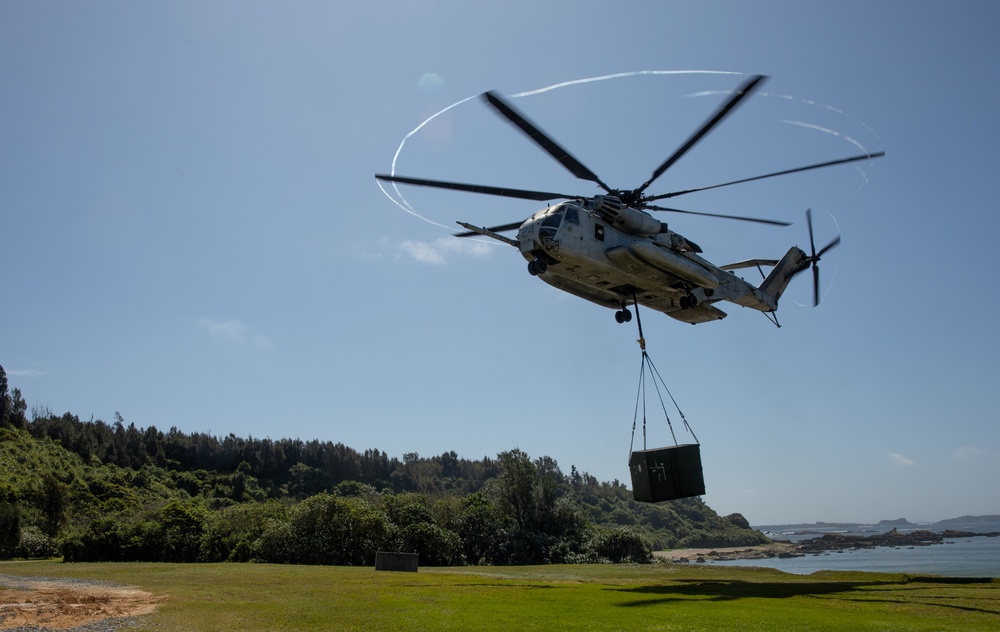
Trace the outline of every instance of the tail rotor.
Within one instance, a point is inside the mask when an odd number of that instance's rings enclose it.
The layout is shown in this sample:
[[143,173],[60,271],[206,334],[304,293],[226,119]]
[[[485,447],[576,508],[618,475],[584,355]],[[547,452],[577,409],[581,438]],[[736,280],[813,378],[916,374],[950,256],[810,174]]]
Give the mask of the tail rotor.
[[811,209],[807,209],[806,214],[810,243],[811,255],[806,261],[811,265],[813,275],[814,297],[814,307],[818,305],[820,300],[819,287],[819,272],[818,263],[824,254],[839,244],[842,238],[838,235],[828,244],[817,252],[815,247],[811,214]]

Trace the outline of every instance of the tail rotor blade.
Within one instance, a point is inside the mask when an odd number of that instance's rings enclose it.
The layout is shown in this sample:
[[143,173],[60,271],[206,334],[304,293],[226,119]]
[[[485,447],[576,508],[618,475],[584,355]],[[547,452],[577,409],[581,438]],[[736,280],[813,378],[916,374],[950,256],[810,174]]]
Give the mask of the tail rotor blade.
[[810,244],[810,255],[806,261],[811,265],[813,276],[814,298],[814,307],[819,305],[820,299],[820,288],[818,263],[826,252],[839,245],[841,238],[839,234],[830,242],[818,252],[815,248],[811,210],[807,208],[806,215]]
[[818,267],[814,262],[812,266],[813,275],[814,295],[814,307],[818,306],[820,301],[819,292],[819,271]]
[[839,235],[826,246],[817,253],[816,257],[817,259],[821,258],[823,254],[840,244],[841,239]]
[[816,252],[814,242],[813,231],[813,227],[811,215],[811,209],[807,209],[806,214],[808,231],[809,235],[811,251],[811,255],[814,260],[816,257]]

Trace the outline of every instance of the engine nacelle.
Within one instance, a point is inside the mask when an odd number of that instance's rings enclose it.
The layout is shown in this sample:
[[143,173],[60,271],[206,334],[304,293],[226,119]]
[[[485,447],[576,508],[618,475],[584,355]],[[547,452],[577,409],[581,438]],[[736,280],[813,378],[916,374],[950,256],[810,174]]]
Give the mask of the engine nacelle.
[[647,213],[629,207],[616,197],[599,195],[594,197],[594,210],[600,217],[624,232],[635,235],[654,235],[664,231],[665,225]]

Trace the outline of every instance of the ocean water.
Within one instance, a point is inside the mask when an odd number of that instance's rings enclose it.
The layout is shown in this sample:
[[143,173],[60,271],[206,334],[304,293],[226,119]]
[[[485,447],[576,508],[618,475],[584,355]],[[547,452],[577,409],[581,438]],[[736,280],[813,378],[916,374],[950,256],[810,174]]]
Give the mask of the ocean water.
[[[957,577],[987,577],[1000,578],[1000,537],[975,536],[947,539],[941,544],[913,547],[879,547],[872,549],[830,551],[793,558],[775,558],[756,560],[711,561],[706,563],[715,565],[768,567],[795,574],[809,574],[823,570],[841,570],[917,574],[930,574]],[[979,523],[967,525],[931,525],[915,527],[938,532],[951,529],[982,533],[1000,531],[1000,525]],[[870,535],[887,531],[884,527],[875,526],[862,529],[835,531],[851,535]],[[769,534],[774,538],[795,541],[821,536],[816,534]]]

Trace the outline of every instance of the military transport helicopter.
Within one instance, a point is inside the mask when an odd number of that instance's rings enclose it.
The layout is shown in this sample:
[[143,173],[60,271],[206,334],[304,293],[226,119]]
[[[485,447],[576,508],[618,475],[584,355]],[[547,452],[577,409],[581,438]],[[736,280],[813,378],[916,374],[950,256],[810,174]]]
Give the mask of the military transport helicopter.
[[[725,301],[764,312],[775,325],[778,301],[793,277],[812,267],[815,305],[819,304],[819,270],[817,265],[823,255],[841,241],[839,236],[817,251],[815,247],[810,211],[806,212],[811,252],[792,246],[780,260],[756,259],[718,266],[699,256],[703,250],[646,211],[661,211],[708,216],[786,226],[789,222],[682,210],[651,204],[657,200],[793,173],[882,157],[885,152],[869,153],[713,185],[647,196],[646,189],[715,127],[766,78],[758,74],[745,81],[726,102],[639,187],[629,190],[612,188],[493,91],[482,96],[496,110],[578,178],[596,183],[606,193],[599,195],[583,196],[378,174],[377,180],[539,201],[565,200],[536,212],[528,220],[491,227],[480,227],[464,222],[457,223],[468,230],[455,237],[486,236],[517,248],[528,263],[528,272],[554,287],[613,310],[619,324],[633,319],[628,304],[646,306],[681,321],[693,324],[723,319],[727,314],[713,304]],[[758,287],[734,275],[734,270],[751,267],[772,267]],[[500,234],[517,229],[515,239]]]

